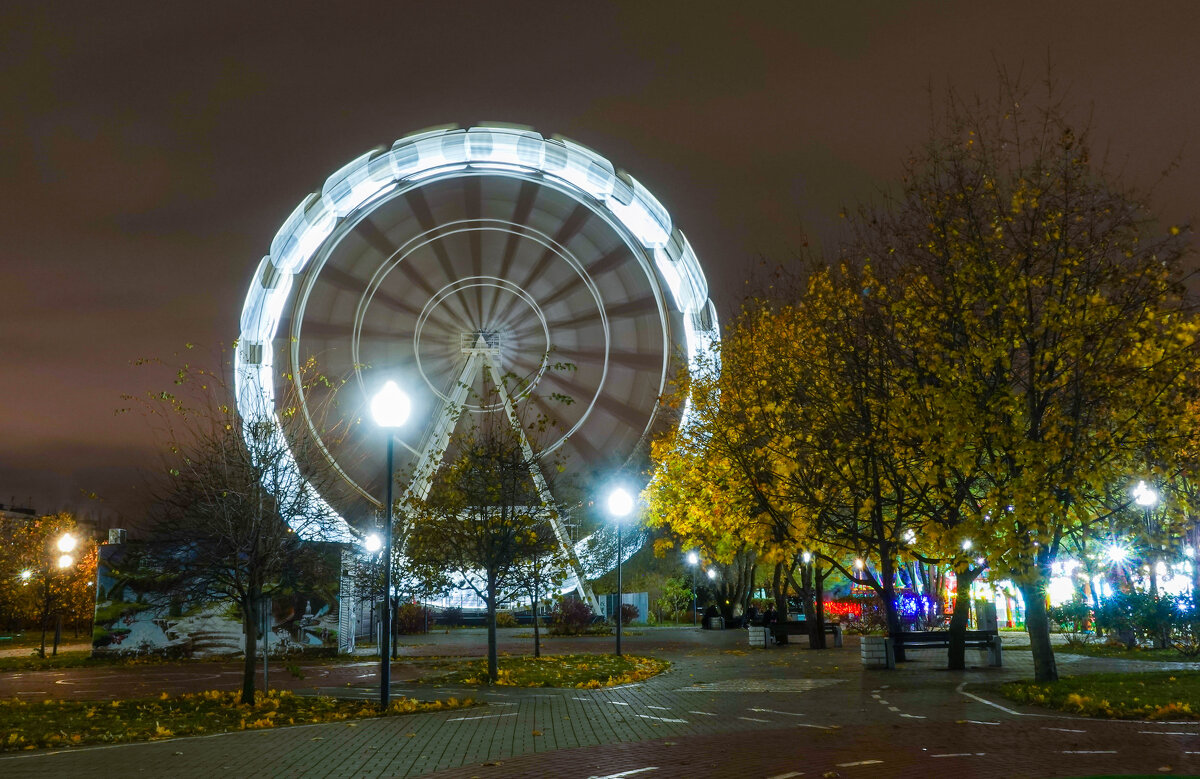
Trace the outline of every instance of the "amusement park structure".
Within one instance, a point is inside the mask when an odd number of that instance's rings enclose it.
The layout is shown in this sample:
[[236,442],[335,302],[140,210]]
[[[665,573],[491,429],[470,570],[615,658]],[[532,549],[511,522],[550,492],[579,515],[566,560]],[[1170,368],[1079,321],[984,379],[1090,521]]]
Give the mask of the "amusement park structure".
[[[279,384],[297,378],[301,366],[315,359],[327,375],[347,377],[341,404],[351,439],[322,447],[342,486],[323,498],[327,521],[294,527],[307,538],[341,542],[360,541],[384,503],[377,430],[362,410],[385,381],[395,381],[412,400],[412,422],[396,433],[407,497],[424,497],[455,431],[468,415],[505,414],[532,458],[556,454],[576,474],[614,473],[629,464],[663,420],[659,402],[673,373],[682,368],[700,370],[719,335],[703,272],[692,248],[658,200],[631,176],[578,143],[511,125],[464,128],[444,127],[411,135],[355,159],[328,178],[321,190],[302,200],[279,230],[253,276],[243,307],[235,366],[237,405],[244,421],[275,414]],[[575,537],[563,511],[546,517],[573,563],[572,588],[594,603],[583,561],[587,540]],[[517,418],[516,406],[522,402],[557,420],[552,437],[531,446]],[[292,489],[310,489],[303,463],[281,463]],[[538,468],[530,471],[543,504],[559,505]],[[322,432],[310,419],[310,433],[320,439]]]

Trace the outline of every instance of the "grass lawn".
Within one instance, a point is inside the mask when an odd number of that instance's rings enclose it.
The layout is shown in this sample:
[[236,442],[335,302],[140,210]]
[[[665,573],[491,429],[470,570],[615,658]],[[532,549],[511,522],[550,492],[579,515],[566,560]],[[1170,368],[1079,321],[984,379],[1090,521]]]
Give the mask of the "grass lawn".
[[[41,631],[28,631],[23,633],[3,634],[0,638],[0,650],[27,648],[31,650],[39,648],[41,641]],[[92,638],[90,626],[86,631],[76,635],[71,630],[65,630],[61,636],[60,645],[67,644],[77,644],[83,642],[90,643]],[[50,652],[53,645],[54,631],[52,627],[46,634],[46,652]]]
[[[46,658],[39,658],[35,654],[6,657],[0,657],[0,672],[51,670],[67,668],[108,667],[119,666],[123,667],[167,663],[241,663],[242,654],[216,655],[199,658],[166,658],[156,654],[93,657],[86,651],[61,652],[56,656],[51,656],[48,651]],[[298,668],[302,666],[348,663],[377,660],[377,657],[353,655],[328,655],[294,653],[285,655],[272,655],[271,660],[272,667]],[[256,662],[261,663],[261,657]]]
[[1174,649],[1158,649],[1137,647],[1131,650],[1121,645],[1087,644],[1068,644],[1057,648],[1057,651],[1067,654],[1075,654],[1088,656],[1134,660],[1169,662],[1194,662],[1200,671],[1200,656],[1187,656]]
[[89,701],[55,701],[31,702],[15,700],[0,701],[0,751],[6,751],[100,743],[117,743],[232,731],[271,728],[297,724],[332,722],[442,710],[475,705],[472,699],[420,702],[406,698],[393,701],[386,715],[382,716],[374,702],[341,700],[327,697],[296,696],[289,692],[272,690],[269,694],[259,693],[254,706],[238,704],[240,692],[211,691],[150,699],[105,702]]
[[1200,720],[1200,709],[1192,708],[1200,699],[1200,672],[1184,671],[1165,671],[1140,673],[1110,673],[1063,677],[1052,683],[1039,683],[1024,681],[1004,683],[994,687],[1004,696],[1014,701],[1081,715],[1102,718],[1168,720]]
[[52,656],[48,647],[45,659],[34,654],[0,657],[0,672],[13,671],[29,671],[100,666],[107,666],[139,663],[162,662],[158,657],[146,657],[135,659],[125,659],[112,657],[92,658],[90,651],[59,652],[57,656]]
[[[574,654],[570,655],[516,656],[500,657],[497,684],[506,686],[543,687],[598,688],[638,682],[656,675],[669,668],[669,663],[654,658],[623,655]],[[487,683],[487,660],[446,659],[430,662],[424,666],[435,673],[422,678],[420,682],[440,685],[451,684],[474,685]]]

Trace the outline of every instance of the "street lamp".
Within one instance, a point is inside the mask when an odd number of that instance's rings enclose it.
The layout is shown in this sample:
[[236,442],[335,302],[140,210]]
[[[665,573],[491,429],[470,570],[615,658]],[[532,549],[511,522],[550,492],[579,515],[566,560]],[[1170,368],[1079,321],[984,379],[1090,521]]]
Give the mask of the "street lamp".
[[687,562],[692,569],[692,584],[693,606],[693,626],[697,627],[697,612],[698,608],[696,586],[696,571],[699,561],[699,557],[695,551],[690,551],[687,556]]
[[387,435],[386,478],[386,491],[383,548],[384,552],[384,569],[383,584],[384,606],[381,617],[381,635],[380,705],[383,710],[388,709],[390,694],[390,589],[391,567],[394,440],[394,431],[405,424],[411,411],[411,399],[390,379],[372,399],[370,405],[372,415],[377,425],[385,430]]
[[1148,509],[1152,507],[1157,503],[1158,497],[1157,492],[1152,488],[1148,487],[1144,481],[1140,481],[1132,491],[1133,498],[1137,504]]
[[[1132,493],[1135,503],[1144,508],[1144,519],[1147,533],[1153,541],[1152,531],[1152,510],[1158,501],[1158,493],[1143,481],[1139,481]],[[1150,584],[1152,597],[1157,599],[1158,595],[1157,578],[1157,567],[1154,563],[1153,545],[1151,544]]]
[[57,540],[57,548],[64,553],[68,553],[74,550],[77,544],[77,539],[70,533],[66,533]]
[[622,619],[622,606],[623,586],[622,581],[623,531],[621,520],[632,512],[634,505],[634,501],[632,497],[625,489],[618,487],[609,494],[608,507],[609,513],[616,519],[618,540],[617,561],[617,584],[618,594],[616,614],[616,655],[621,657]]

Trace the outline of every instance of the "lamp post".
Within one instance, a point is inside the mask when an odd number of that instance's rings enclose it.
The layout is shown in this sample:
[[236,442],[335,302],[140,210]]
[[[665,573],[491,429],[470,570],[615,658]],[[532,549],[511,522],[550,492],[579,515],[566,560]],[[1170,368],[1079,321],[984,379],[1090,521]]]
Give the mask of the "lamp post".
[[632,512],[634,505],[633,497],[624,488],[616,488],[610,494],[608,501],[608,507],[610,514],[616,519],[618,540],[617,561],[617,587],[618,593],[616,615],[616,655],[621,657],[622,651],[621,645],[622,633],[622,604],[623,588],[622,579],[623,535],[622,518],[628,515]]
[[[74,565],[75,559],[70,553],[77,547],[77,540],[69,531],[59,538],[56,545],[61,553],[57,560],[57,565],[60,570],[64,571]],[[52,654],[56,656],[58,647],[61,641],[62,627],[62,611],[61,603],[56,618],[56,625],[53,650]]]
[[[1143,481],[1139,481],[1132,493],[1135,503],[1144,508],[1144,519],[1147,535],[1151,536],[1152,524],[1152,510],[1158,501],[1158,493]],[[1150,594],[1156,601],[1158,596],[1157,577],[1157,562],[1153,550],[1153,540],[1151,537],[1150,573]]]
[[[706,572],[707,576],[710,581],[710,586],[713,590],[714,594],[714,604],[720,609],[720,593],[716,590],[715,583],[717,576],[717,571],[713,568],[709,568]],[[711,619],[707,624],[708,629],[713,629]],[[724,611],[722,608],[721,612],[723,618]]]
[[694,629],[697,625],[697,612],[698,608],[696,586],[696,571],[699,561],[699,557],[695,551],[690,551],[687,556],[687,562],[691,568],[692,578],[693,612],[693,621]]
[[392,381],[388,381],[372,399],[370,404],[372,416],[377,425],[385,430],[387,436],[386,477],[386,490],[383,547],[384,560],[383,591],[384,602],[381,617],[380,703],[381,709],[386,710],[390,702],[390,643],[391,617],[390,600],[392,533],[394,431],[406,422],[411,410],[411,403],[407,395]]

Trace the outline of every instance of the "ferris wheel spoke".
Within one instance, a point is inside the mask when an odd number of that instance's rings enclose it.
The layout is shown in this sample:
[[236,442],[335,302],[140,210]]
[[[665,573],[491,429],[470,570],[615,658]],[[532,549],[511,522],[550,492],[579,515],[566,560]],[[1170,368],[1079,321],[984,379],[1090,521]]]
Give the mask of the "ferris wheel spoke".
[[[597,463],[602,462],[606,459],[597,448],[590,444],[584,435],[576,434],[564,438],[563,442],[574,449],[579,456],[587,463]],[[557,411],[551,407],[545,398],[536,394],[531,397],[533,403],[537,408],[547,419],[562,422],[561,410]]]
[[[538,186],[529,181],[522,181],[510,220],[513,225],[527,226],[528,221],[538,192]],[[518,231],[509,232],[501,259],[498,275],[501,278],[509,278],[516,252],[522,238]]]
[[662,354],[637,352],[622,350],[606,350],[596,348],[566,349],[559,348],[554,351],[554,356],[592,364],[602,364],[606,359],[611,362],[633,368],[644,369],[660,369],[664,362]]
[[[420,188],[407,191],[404,196],[412,212],[417,219],[423,233],[432,233],[438,226],[428,202]],[[451,261],[444,248],[438,241],[433,241],[431,245],[447,281],[453,281],[456,276]]]
[[[510,219],[511,224],[526,227],[540,188],[535,183],[526,180],[521,182]],[[499,278],[509,279],[517,250],[523,239],[519,230],[508,231],[497,274]],[[494,322],[498,301],[502,298],[499,288],[493,288],[486,310],[481,308],[484,322]]]
[[[473,176],[465,179],[464,194],[464,207],[468,220],[473,223],[477,223],[481,216],[482,204],[481,181],[479,177]],[[472,275],[477,278],[482,275],[482,244],[481,235],[478,230],[471,230],[468,234],[468,242]],[[483,288],[478,286],[473,289],[474,305],[474,310],[477,314],[483,311]]]
[[[608,307],[604,310],[609,319],[634,318],[658,312],[658,301],[654,294],[648,294],[617,304]],[[572,329],[600,322],[602,318],[601,312],[597,309],[589,312],[572,317],[550,321],[546,324],[551,331]],[[533,334],[538,328],[532,327],[514,331],[514,335],[520,336]]]
[[[579,232],[592,215],[591,210],[584,205],[578,204],[552,237],[556,245],[565,247],[568,242]],[[548,248],[542,254],[537,263],[533,266],[519,286],[527,289],[531,283],[544,273],[549,264],[558,256],[554,250]]]
[[365,367],[370,368],[383,374],[407,373],[415,368],[415,360],[411,354],[403,354],[395,356],[390,356],[386,359],[375,363],[367,363]]
[[[356,227],[356,231],[363,239],[386,259],[390,260],[396,252],[396,248],[378,226],[369,218],[364,218]],[[421,288],[427,295],[431,296],[436,293],[434,287],[421,275],[412,268],[410,263],[402,261],[396,266],[414,286]]]
[[[428,234],[436,230],[438,224],[428,203],[420,188],[407,191],[404,196],[423,232]],[[433,251],[447,283],[454,282],[458,276],[454,269],[452,261],[445,247],[440,238],[431,241],[428,246]],[[460,321],[469,329],[470,325],[470,314],[463,310],[456,312]]]
[[[328,264],[320,271],[319,282],[356,296],[360,295],[368,286],[367,282],[340,268]],[[412,316],[417,316],[421,313],[416,307],[380,289],[375,292],[375,299],[388,307]]]
[[[507,372],[517,377],[524,382],[533,380],[541,369],[541,365],[524,360],[518,359],[511,359],[508,361],[509,369]],[[518,372],[512,368],[521,368],[524,372]]]
[[[586,205],[578,204],[560,226],[553,237],[554,243],[558,246],[565,246],[583,227],[594,214]],[[527,290],[534,281],[543,276],[553,261],[559,257],[558,253],[552,248],[547,248],[542,253],[537,262],[532,266],[518,286]],[[496,320],[505,320],[511,312],[512,308],[518,304],[518,300],[510,299],[506,305],[496,316]]]
[[369,327],[363,327],[356,330],[353,324],[347,323],[336,323],[313,320],[303,322],[298,335],[304,338],[315,338],[325,340],[336,340],[354,337],[356,333],[360,338],[374,338],[392,340],[403,340],[410,341],[413,336],[412,332],[399,331]]
[[[640,430],[645,424],[647,420],[645,412],[602,392],[596,398],[595,402],[597,406],[609,412],[613,417],[635,429]],[[585,398],[593,394],[594,390],[590,390],[580,383],[554,372],[548,372],[543,379],[554,383],[576,394],[571,396],[576,402],[584,402]]]
[[634,257],[623,245],[606,254],[585,267],[583,275],[577,274],[573,275],[564,283],[540,299],[540,303],[544,307],[548,306],[569,295],[581,286],[584,282],[585,277],[595,279],[619,267]]

